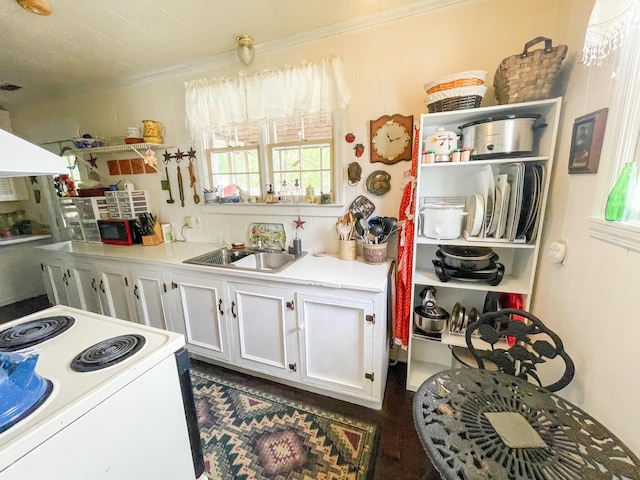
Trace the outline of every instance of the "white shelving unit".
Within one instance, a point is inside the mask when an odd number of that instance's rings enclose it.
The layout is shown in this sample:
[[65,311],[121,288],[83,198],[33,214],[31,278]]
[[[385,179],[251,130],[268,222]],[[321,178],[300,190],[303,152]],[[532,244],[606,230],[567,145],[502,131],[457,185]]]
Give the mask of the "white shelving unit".
[[[420,305],[419,293],[427,286],[435,286],[437,304],[449,312],[457,302],[469,309],[475,306],[481,313],[487,292],[513,293],[522,295],[525,310],[530,307],[538,260],[549,186],[553,164],[562,98],[556,98],[542,101],[494,106],[482,108],[426,114],[420,116],[420,147],[423,138],[435,132],[437,127],[443,127],[448,131],[459,131],[459,126],[470,122],[513,114],[527,114],[534,113],[540,115],[534,135],[534,156],[505,158],[486,160],[472,160],[467,162],[419,164],[418,168],[416,192],[417,200],[421,197],[452,197],[461,196],[468,198],[478,192],[478,184],[474,179],[489,167],[496,174],[508,165],[517,162],[540,165],[544,168],[537,236],[528,243],[489,238],[468,240],[463,236],[453,240],[438,240],[421,236],[419,229],[415,228],[412,303],[414,307]],[[505,275],[499,285],[493,286],[481,281],[461,281],[453,279],[446,282],[441,281],[435,271],[432,262],[440,245],[474,246],[491,247],[505,268]],[[415,391],[429,377],[437,372],[451,368],[453,360],[450,347],[466,347],[464,335],[445,332],[439,335],[427,336],[417,331],[412,319],[412,327],[409,341],[408,360],[407,390]]]
[[[85,159],[85,155],[107,153],[135,152],[140,158],[145,158],[144,152],[149,149],[154,150],[175,148],[174,147],[162,144],[146,143],[138,143],[136,144],[131,144],[113,145],[101,147],[85,148],[78,148],[74,146],[70,147],[76,155],[85,165],[87,169],[94,172],[101,178],[107,178],[102,174]],[[158,174],[164,179],[164,174],[157,167],[153,167]],[[63,141],[57,143],[67,142],[69,141]]]
[[139,143],[137,144],[131,144],[113,145],[101,147],[83,148],[72,147],[74,152],[79,155],[95,153],[95,154],[102,153],[112,153],[130,151],[134,151],[143,158],[143,155],[139,152],[149,149],[156,150],[154,149],[173,148],[162,144],[144,143]]

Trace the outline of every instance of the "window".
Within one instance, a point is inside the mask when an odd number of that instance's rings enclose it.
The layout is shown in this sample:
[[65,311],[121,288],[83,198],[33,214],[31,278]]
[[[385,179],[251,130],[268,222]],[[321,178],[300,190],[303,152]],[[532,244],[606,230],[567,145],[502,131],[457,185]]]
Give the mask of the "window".
[[640,51],[637,47],[640,41],[640,25],[638,17],[640,2],[633,0],[634,7],[629,10],[628,29],[621,48],[613,54],[612,59],[615,84],[611,101],[604,142],[602,156],[611,159],[609,172],[603,172],[598,184],[598,191],[590,224],[590,232],[593,237],[636,250],[640,250],[640,187],[629,195],[625,215],[621,222],[604,221],[604,213],[608,195],[620,174],[625,163],[630,162],[640,163]]
[[[238,125],[231,125],[225,128],[218,128],[213,132],[212,147],[207,151],[209,179],[211,189],[225,188],[234,185],[246,192],[251,196],[260,196],[261,175],[259,145],[259,136],[260,132],[258,123],[246,123]],[[223,196],[232,196],[235,192],[228,190]]]
[[342,60],[335,56],[314,61],[304,61],[299,65],[288,65],[251,76],[241,74],[236,77],[194,80],[185,84],[185,101],[187,121],[193,139],[202,139],[207,161],[209,189],[228,186],[225,196],[231,194],[236,183],[241,189],[240,196],[248,195],[265,197],[270,185],[276,193],[279,189],[297,191],[304,188],[306,202],[308,192],[313,191],[313,200],[334,191],[336,204],[340,202],[341,192],[332,187],[339,185],[342,173],[336,166],[341,164],[339,156],[342,149],[333,148],[337,139],[342,137],[342,127],[348,107],[350,95],[342,68]]
[[210,187],[225,196],[233,195],[234,185],[250,196],[264,197],[270,185],[275,194],[290,202],[308,203],[323,193],[332,192],[334,185],[334,170],[333,138],[339,138],[334,132],[334,115],[327,113],[293,116],[229,126],[215,130],[209,142],[212,146],[207,152]]

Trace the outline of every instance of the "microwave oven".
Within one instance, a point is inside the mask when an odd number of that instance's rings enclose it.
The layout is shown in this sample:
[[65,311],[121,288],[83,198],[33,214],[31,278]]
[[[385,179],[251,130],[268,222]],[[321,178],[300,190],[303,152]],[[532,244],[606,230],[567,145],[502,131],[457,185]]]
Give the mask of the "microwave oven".
[[136,219],[123,219],[111,218],[109,219],[100,219],[97,221],[101,239],[102,242],[107,244],[126,245],[138,244],[142,243],[142,238],[136,224]]

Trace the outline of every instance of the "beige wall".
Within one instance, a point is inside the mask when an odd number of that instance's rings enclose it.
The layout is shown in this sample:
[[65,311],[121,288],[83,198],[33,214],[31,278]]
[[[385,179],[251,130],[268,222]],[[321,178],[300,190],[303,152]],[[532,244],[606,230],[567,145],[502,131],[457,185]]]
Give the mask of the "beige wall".
[[[564,397],[582,407],[614,432],[636,453],[640,453],[640,421],[637,410],[640,387],[633,370],[640,361],[636,339],[640,336],[640,315],[637,310],[640,263],[640,254],[590,237],[588,230],[588,219],[591,215],[599,177],[606,174],[614,159],[601,157],[597,175],[568,175],[567,168],[573,123],[575,118],[608,106],[611,84],[612,69],[610,65],[590,68],[574,64],[564,103],[564,112],[556,155],[556,167],[553,176],[543,244],[546,252],[551,241],[563,238],[567,243],[567,256],[562,266],[553,265],[547,255],[542,255],[532,310],[547,322],[551,324],[564,341],[576,364],[576,379],[561,393]],[[581,1],[569,6],[570,27],[567,33],[570,46],[581,46],[592,1]]]
[[[533,311],[560,334],[576,362],[577,374],[572,384],[561,394],[581,406],[620,436],[634,450],[640,453],[640,421],[634,410],[640,390],[632,372],[638,360],[636,341],[640,333],[635,295],[640,259],[638,255],[590,238],[586,227],[598,175],[567,175],[567,162],[572,123],[576,117],[606,106],[607,73],[577,65],[585,28],[593,0],[473,0],[463,4],[267,52],[258,49],[255,62],[246,72],[250,74],[289,63],[331,55],[342,56],[352,96],[348,129],[368,146],[368,122],[384,114],[400,113],[418,115],[425,113],[423,84],[444,75],[470,69],[488,69],[490,84],[499,60],[522,49],[523,43],[541,34],[570,47],[563,67],[568,86],[564,102],[556,160]],[[107,137],[123,134],[125,128],[147,118],[161,119],[167,126],[166,143],[188,149],[184,115],[184,80],[237,74],[240,64],[234,57],[212,62],[207,68],[114,90],[95,92],[11,113],[15,131],[41,142],[74,136],[78,131]],[[245,238],[248,223],[257,219],[283,222],[290,233],[295,215],[219,215],[188,203],[184,210],[177,204],[167,206],[158,176],[132,177],[137,187],[149,189],[154,207],[165,218],[178,226],[185,214],[201,216],[203,227],[189,232],[189,240],[237,241]],[[378,215],[397,215],[401,192],[398,184],[409,162],[388,166],[368,163],[366,152],[362,162],[364,180],[371,171],[383,168],[392,174],[392,191],[378,199],[365,192],[364,181],[355,187],[345,187],[345,205],[359,194],[365,194],[375,201]],[[324,217],[303,216],[307,223],[303,232],[303,249],[337,251],[334,213]],[[564,266],[552,265],[546,254],[550,241],[563,238],[568,244],[568,254]],[[355,158],[346,144],[343,151],[345,165]],[[489,89],[482,105],[494,104],[493,89]],[[611,159],[601,159],[600,170],[606,169]],[[104,159],[98,163],[104,169]]]

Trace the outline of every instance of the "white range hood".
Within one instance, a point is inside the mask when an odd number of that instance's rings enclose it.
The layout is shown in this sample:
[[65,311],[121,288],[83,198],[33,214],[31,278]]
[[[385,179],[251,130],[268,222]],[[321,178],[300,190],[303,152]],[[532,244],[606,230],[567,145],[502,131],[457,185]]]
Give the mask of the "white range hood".
[[15,177],[45,175],[56,175],[69,173],[67,166],[63,159],[59,156],[10,133],[4,130],[0,129],[0,177]]

